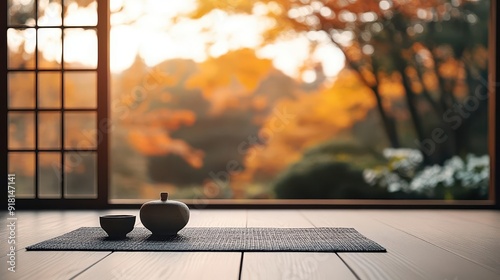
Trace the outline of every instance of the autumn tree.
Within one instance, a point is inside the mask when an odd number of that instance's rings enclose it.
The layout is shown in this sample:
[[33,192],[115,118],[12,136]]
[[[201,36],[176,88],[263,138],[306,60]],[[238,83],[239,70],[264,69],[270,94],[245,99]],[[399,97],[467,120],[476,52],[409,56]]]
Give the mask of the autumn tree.
[[[376,107],[382,121],[384,131],[391,146],[396,148],[402,146],[400,134],[397,130],[397,119],[391,109],[391,98],[395,91],[400,92],[407,108],[416,139],[403,145],[417,146],[423,151],[426,163],[440,163],[453,154],[464,154],[471,151],[486,152],[476,143],[485,141],[485,133],[471,137],[465,136],[481,130],[486,122],[486,102],[474,99],[474,94],[483,96],[487,94],[486,78],[488,1],[408,0],[335,1],[289,0],[264,0],[256,2],[235,0],[231,1],[198,1],[198,7],[191,17],[200,18],[216,9],[223,10],[230,14],[251,13],[257,8],[264,10],[272,22],[265,35],[264,45],[293,34],[323,34],[344,53],[347,68],[356,71],[360,82],[370,89],[376,101]],[[447,141],[429,142],[436,129]],[[466,104],[472,100],[480,104]],[[387,84],[397,85],[392,87]]]

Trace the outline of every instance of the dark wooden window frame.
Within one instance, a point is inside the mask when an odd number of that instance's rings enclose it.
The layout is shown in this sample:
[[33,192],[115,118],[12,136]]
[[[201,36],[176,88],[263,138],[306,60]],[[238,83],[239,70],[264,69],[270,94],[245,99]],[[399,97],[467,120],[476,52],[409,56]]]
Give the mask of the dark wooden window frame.
[[[85,71],[93,71],[97,73],[97,110],[77,109],[65,109],[61,99],[61,109],[56,110],[61,113],[61,120],[64,122],[64,112],[75,111],[88,111],[97,113],[98,144],[96,149],[88,150],[97,154],[97,198],[65,198],[64,191],[64,182],[61,182],[61,198],[47,199],[38,197],[38,171],[36,166],[35,177],[35,198],[16,198],[15,209],[38,209],[91,208],[104,208],[108,206],[108,150],[109,144],[107,131],[103,129],[109,117],[108,101],[109,85],[109,0],[99,0],[97,6],[98,22],[96,27],[98,44],[97,48],[98,56],[97,69],[74,69]],[[2,175],[5,179],[1,200],[2,205],[7,204],[7,200],[8,148],[8,95],[7,74],[8,70],[7,45],[7,39],[8,19],[7,2],[3,2],[0,16],[2,33],[1,55],[1,68],[3,80],[2,87],[1,114],[0,119],[3,131],[0,144],[2,151],[1,157]],[[60,152],[62,159],[61,177],[64,181],[64,152],[86,152],[86,149],[66,149],[62,141],[60,149],[51,150],[48,152]],[[35,50],[35,68],[25,70],[29,72],[39,73],[38,62],[38,45]],[[38,152],[44,152],[48,150],[38,150],[37,143],[35,148],[26,150],[26,152],[35,152],[35,166],[38,160]],[[14,111],[27,111],[36,113],[45,110],[41,109],[36,105],[35,109],[19,110]],[[63,74],[68,70],[64,70],[64,62],[61,61],[61,68],[54,71]],[[80,28],[78,26],[64,26],[64,19],[62,25],[53,28]],[[64,123],[61,124],[61,138],[64,139]],[[38,9],[38,0],[34,0],[35,9]],[[52,28],[36,25],[32,28]],[[35,142],[38,137],[38,133],[35,133]],[[61,88],[62,99],[64,88]],[[35,128],[39,124],[35,121]],[[86,25],[81,28],[88,28]]]
[[[497,1],[491,0],[489,43],[490,60],[489,69],[489,127],[488,136],[490,160],[490,196],[488,200],[456,201],[432,200],[272,200],[185,200],[193,208],[320,208],[463,208],[500,209],[500,180],[496,177],[500,172],[500,168],[496,163],[500,153],[496,143],[500,137],[500,109],[500,99],[495,95],[500,80],[498,68],[500,64],[497,49],[500,45],[497,27],[499,8]],[[109,15],[109,0],[98,0],[98,24],[97,28],[98,44],[98,84],[97,94],[98,98],[97,125],[100,135],[99,143],[97,149],[98,188],[97,199],[16,199],[16,209],[92,209],[115,208],[138,208],[143,201],[131,200],[110,200],[108,196],[109,182],[109,138],[105,128],[109,117],[109,32],[110,28]],[[7,176],[8,172],[7,163],[8,158],[7,149],[8,130],[7,119],[8,104],[7,83],[7,10],[4,6],[0,11],[1,20],[0,25],[2,32],[0,49],[1,53],[0,62],[2,75],[0,109],[0,120],[2,132],[0,138],[0,148],[2,152],[0,156],[0,172],[3,176],[1,199],[0,203],[6,210],[7,202]]]

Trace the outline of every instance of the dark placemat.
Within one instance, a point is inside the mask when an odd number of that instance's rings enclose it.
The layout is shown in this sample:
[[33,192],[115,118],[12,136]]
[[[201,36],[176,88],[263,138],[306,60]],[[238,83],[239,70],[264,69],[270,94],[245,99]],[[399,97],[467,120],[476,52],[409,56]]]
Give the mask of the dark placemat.
[[140,227],[136,228],[127,235],[126,239],[118,240],[110,240],[102,229],[98,227],[83,227],[55,238],[44,241],[28,247],[27,250],[51,250],[60,251],[64,250],[79,251],[282,251],[305,252],[386,252],[385,248],[364,236],[352,228],[244,228],[200,227],[186,228],[180,231],[177,236],[169,237],[154,237],[147,229]]

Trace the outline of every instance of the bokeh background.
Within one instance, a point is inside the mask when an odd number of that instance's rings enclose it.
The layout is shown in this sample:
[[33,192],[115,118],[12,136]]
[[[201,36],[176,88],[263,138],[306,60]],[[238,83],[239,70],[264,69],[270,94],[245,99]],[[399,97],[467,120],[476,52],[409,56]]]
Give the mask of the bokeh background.
[[[155,198],[160,191],[167,191],[175,198],[246,199],[430,199],[456,200],[488,198],[489,168],[487,137],[488,48],[489,0],[422,0],[320,1],[300,0],[248,1],[242,0],[216,1],[111,0],[111,133],[110,192],[112,198]],[[93,65],[97,58],[95,31],[81,29],[72,42],[70,34],[65,34],[68,64]],[[89,102],[81,92],[92,91],[92,77],[67,77],[66,102],[82,105]],[[9,41],[10,61],[24,64],[31,49],[25,33],[19,33],[17,41]],[[61,34],[46,34],[46,47],[39,42],[41,64],[59,63],[52,44]],[[79,0],[67,11],[76,20],[89,17],[97,2]],[[86,122],[96,122],[90,115],[85,117],[74,116],[75,129],[66,131],[68,140],[79,139]],[[27,122],[11,120],[10,142],[27,138],[21,134]],[[47,75],[41,80],[49,103],[51,88],[61,77]],[[13,76],[10,81],[14,91],[27,85]],[[56,10],[61,1],[39,1]],[[13,95],[10,102],[26,102],[21,95]],[[80,170],[80,181],[84,179],[86,170]]]

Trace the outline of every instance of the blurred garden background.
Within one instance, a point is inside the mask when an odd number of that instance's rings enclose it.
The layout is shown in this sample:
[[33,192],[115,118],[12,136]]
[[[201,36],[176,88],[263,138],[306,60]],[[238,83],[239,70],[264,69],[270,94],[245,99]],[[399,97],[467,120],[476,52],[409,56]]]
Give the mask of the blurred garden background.
[[[110,0],[111,127],[110,195],[114,199],[152,199],[165,190],[177,199],[425,199],[451,200],[487,199],[489,179],[488,132],[488,50],[489,0],[260,0],[198,0],[175,1],[147,0]],[[38,66],[60,65],[63,47],[65,67],[95,67],[97,63],[97,38],[95,30],[74,28],[64,33],[64,46],[60,45],[61,31],[38,35]],[[96,75],[65,76],[65,106],[95,107]],[[9,67],[28,67],[34,57],[34,44],[28,29],[9,29]],[[96,124],[96,114],[89,113],[66,120],[65,149],[86,140],[89,147],[95,147],[99,131],[87,132]],[[66,0],[64,6],[65,22],[96,25],[96,0]],[[34,126],[12,113],[9,126],[9,148],[24,147]],[[39,75],[39,106],[59,106],[49,97],[59,90],[61,74]],[[40,0],[39,24],[61,12],[61,0]],[[22,92],[27,78],[12,74],[9,78],[9,92]],[[9,106],[34,106],[34,101],[19,94],[9,94]],[[43,142],[51,147],[51,131],[59,131],[47,112]],[[39,164],[49,172],[51,164],[60,160],[40,157]],[[18,170],[25,168],[27,159],[18,158],[9,161]],[[73,180],[85,183],[89,170],[79,170]],[[13,15],[24,24],[26,14],[20,9]],[[49,178],[39,184],[53,184],[57,177]],[[95,165],[95,156],[88,156],[89,166]],[[55,135],[56,148],[62,135]],[[15,6],[20,0],[9,0]]]
[[155,197],[160,190],[167,190],[176,198],[343,199],[355,198],[406,199],[486,199],[488,192],[489,164],[487,145],[487,77],[489,1],[432,0],[314,1],[305,0],[249,1],[125,1],[112,1],[112,114],[117,123],[112,135],[112,196],[116,198]]

